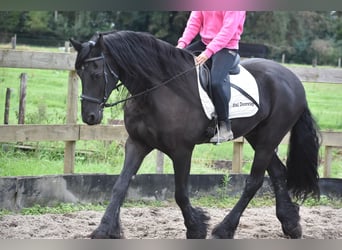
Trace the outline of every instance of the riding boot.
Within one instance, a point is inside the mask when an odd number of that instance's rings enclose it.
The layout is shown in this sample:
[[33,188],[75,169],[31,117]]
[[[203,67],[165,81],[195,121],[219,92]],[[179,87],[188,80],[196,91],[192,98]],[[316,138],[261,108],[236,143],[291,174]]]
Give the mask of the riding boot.
[[219,143],[229,141],[235,138],[234,137],[232,130],[231,131],[230,121],[219,121],[219,127],[216,133],[210,140],[210,142],[215,143]]

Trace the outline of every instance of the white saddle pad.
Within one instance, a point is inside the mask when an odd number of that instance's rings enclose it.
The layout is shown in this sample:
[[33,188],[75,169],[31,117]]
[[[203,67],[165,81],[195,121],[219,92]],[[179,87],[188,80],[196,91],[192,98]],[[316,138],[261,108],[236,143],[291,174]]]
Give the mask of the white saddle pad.
[[[231,98],[229,104],[229,119],[238,118],[249,117],[255,115],[259,108],[249,99],[244,95],[234,88],[231,87]],[[233,83],[241,88],[251,96],[259,105],[259,93],[257,84],[253,76],[244,68],[240,64],[240,73],[236,75],[230,75],[230,82]],[[197,77],[198,83],[199,93],[204,111],[207,117],[211,120],[216,115],[215,108],[211,100],[206,92],[201,85],[199,80],[198,71],[198,66],[197,69]]]

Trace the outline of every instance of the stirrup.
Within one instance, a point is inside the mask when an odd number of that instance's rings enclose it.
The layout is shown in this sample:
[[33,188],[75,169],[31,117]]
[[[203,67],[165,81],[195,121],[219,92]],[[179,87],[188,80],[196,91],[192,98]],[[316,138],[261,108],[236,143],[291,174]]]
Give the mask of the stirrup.
[[234,139],[234,136],[232,130],[227,131],[227,135],[223,137],[220,133],[220,129],[218,128],[217,127],[217,132],[210,140],[210,142],[217,144],[220,144],[222,142],[230,141]]

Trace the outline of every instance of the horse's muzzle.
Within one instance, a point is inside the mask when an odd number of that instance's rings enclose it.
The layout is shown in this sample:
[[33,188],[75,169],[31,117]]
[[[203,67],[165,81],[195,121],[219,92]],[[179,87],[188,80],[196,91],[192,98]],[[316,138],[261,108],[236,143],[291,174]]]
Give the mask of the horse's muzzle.
[[95,125],[101,123],[103,115],[102,111],[101,110],[97,112],[91,112],[84,114],[82,112],[82,118],[83,122],[89,125]]

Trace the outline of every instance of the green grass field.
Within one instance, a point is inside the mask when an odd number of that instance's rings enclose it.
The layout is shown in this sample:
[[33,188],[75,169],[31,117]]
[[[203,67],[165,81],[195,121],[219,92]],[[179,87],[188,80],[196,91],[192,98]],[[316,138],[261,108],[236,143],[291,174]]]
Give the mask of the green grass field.
[[341,131],[342,129],[342,84],[336,84],[314,83],[304,83],[305,88],[309,106],[319,125],[322,130],[328,130]]
[[[68,72],[64,71],[21,69],[0,68],[0,120],[3,124],[6,87],[12,89],[12,93],[9,124],[17,124],[19,85],[19,75],[24,72],[28,75],[26,124],[64,124],[66,117],[66,104]],[[0,151],[0,176],[63,174],[63,158],[64,142],[40,142],[30,144],[38,148],[33,152],[17,151],[3,143]],[[304,83],[310,108],[317,120],[321,130],[342,131],[342,84]],[[123,161],[123,146],[113,143],[109,146],[99,141],[81,141],[76,144],[78,152],[92,152],[91,154],[79,153],[76,158],[75,173],[99,173],[116,174],[120,172]],[[193,157],[191,174],[215,173],[228,173],[227,169],[215,169],[211,166],[215,160],[232,160],[233,143],[226,143],[217,146],[211,145],[200,145],[196,147]],[[341,166],[342,162],[341,150],[335,149],[333,157],[332,177],[342,178]],[[155,150],[144,161],[138,173],[155,173]],[[242,172],[248,173],[253,156],[253,152],[249,145],[245,143],[244,150],[244,157],[245,165]],[[110,118],[122,119],[122,113],[120,107],[105,110],[104,123]],[[171,162],[166,157],[164,169],[164,173],[173,173]],[[280,146],[279,153],[282,160],[286,155],[286,146]],[[115,92],[113,98],[120,98],[119,93]],[[79,114],[78,123],[82,123]]]

